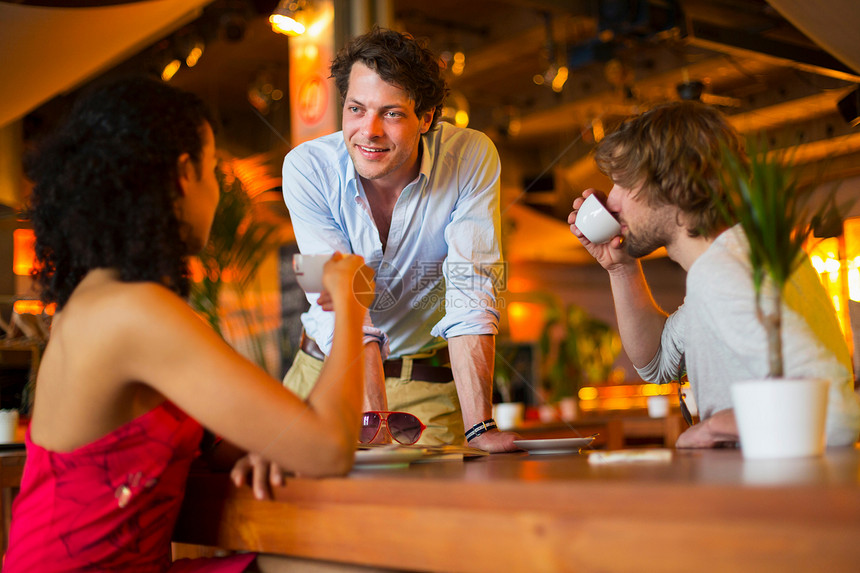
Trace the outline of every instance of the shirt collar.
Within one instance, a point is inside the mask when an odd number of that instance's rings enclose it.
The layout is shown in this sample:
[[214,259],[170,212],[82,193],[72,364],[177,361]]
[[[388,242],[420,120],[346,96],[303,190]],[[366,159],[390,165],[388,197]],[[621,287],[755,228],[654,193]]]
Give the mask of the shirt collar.
[[346,162],[346,179],[347,185],[352,187],[355,199],[358,200],[360,196],[360,189],[361,189],[353,161],[348,153],[345,154]]
[[428,132],[421,136],[421,140],[420,142],[421,148],[419,156],[420,160],[420,164],[418,180],[419,184],[423,181],[429,180],[430,175],[434,162],[434,158],[431,132]]

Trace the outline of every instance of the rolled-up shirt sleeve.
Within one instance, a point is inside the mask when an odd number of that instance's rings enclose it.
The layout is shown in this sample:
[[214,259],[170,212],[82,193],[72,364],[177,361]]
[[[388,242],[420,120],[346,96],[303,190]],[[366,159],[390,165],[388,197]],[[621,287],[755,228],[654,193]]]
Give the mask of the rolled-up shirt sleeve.
[[662,384],[677,380],[679,371],[683,369],[684,353],[683,341],[685,341],[683,327],[684,323],[683,316],[685,310],[683,304],[673,314],[668,317],[662,331],[660,345],[656,354],[649,364],[641,368],[636,369],[641,378],[647,382]]
[[446,289],[444,317],[432,328],[432,335],[447,338],[464,335],[497,334],[500,314],[496,306],[498,292],[503,286],[506,276],[500,245],[500,163],[498,153],[489,138],[482,134],[459,157],[458,179],[459,197],[444,234],[448,247],[448,254],[442,266]]

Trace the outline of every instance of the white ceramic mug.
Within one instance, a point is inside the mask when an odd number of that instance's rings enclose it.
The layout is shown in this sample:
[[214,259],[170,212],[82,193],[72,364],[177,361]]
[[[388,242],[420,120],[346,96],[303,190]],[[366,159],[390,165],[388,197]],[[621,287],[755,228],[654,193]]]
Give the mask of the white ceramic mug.
[[323,289],[322,277],[324,264],[333,256],[330,254],[302,254],[298,253],[293,255],[292,263],[297,281],[302,288],[307,293],[321,293]]
[[19,414],[17,410],[11,409],[0,410],[0,443],[12,443],[16,441],[16,437],[18,424]]
[[493,415],[499,430],[511,430],[521,425],[524,415],[524,404],[520,402],[515,402],[511,403],[498,403],[493,405]]
[[656,395],[647,397],[647,408],[649,416],[653,418],[664,418],[669,414],[670,406],[668,395]]
[[621,232],[621,227],[619,223],[595,194],[588,196],[580,206],[576,215],[575,225],[591,243],[606,243]]

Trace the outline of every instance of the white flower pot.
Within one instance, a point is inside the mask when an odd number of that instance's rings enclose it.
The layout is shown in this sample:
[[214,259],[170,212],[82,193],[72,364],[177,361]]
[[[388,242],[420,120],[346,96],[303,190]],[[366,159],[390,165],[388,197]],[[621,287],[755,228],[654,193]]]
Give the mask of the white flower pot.
[[758,459],[804,457],[822,455],[826,439],[825,428],[829,381],[817,379],[764,379],[738,382],[731,385],[731,393],[740,436],[741,446],[744,458]]

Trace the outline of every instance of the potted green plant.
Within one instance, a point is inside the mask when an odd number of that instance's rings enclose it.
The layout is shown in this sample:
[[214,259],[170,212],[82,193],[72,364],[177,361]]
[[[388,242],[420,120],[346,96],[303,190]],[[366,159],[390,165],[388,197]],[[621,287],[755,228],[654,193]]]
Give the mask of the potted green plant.
[[815,206],[812,202],[812,186],[801,188],[791,152],[776,153],[768,150],[766,145],[754,141],[748,145],[747,162],[723,147],[722,153],[723,169],[721,173],[722,196],[715,194],[717,206],[729,223],[738,222],[748,241],[757,315],[766,333],[768,374],[765,380],[744,381],[733,384],[731,391],[744,457],[756,458],[820,455],[824,448],[828,381],[789,379],[784,377],[782,330],[783,295],[786,285],[805,258],[804,244],[817,224],[836,211],[833,194]]
[[[549,391],[550,400],[558,403],[562,419],[569,421],[577,416],[576,396],[580,387],[587,384],[605,384],[611,377],[613,366],[622,348],[619,334],[607,323],[593,316],[580,306],[571,303],[565,310],[557,309],[550,314],[550,325],[546,328],[540,344],[544,361],[544,383]],[[554,322],[561,327],[561,338],[556,340],[552,335]]]

